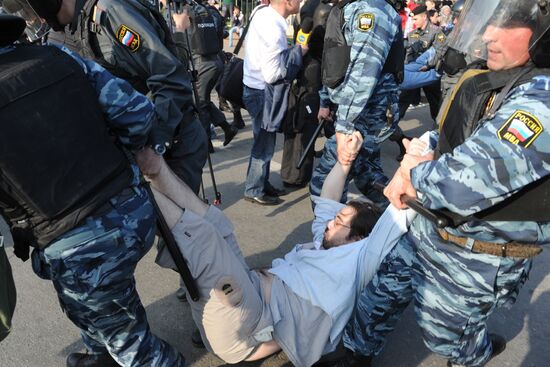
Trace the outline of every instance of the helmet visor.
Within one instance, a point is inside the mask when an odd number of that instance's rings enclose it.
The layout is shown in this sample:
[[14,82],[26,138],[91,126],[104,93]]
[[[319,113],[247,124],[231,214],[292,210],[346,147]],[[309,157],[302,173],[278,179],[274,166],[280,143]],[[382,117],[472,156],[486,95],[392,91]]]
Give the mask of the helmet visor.
[[[459,18],[456,26],[456,30],[449,41],[449,46],[467,55],[487,60],[488,58],[488,44],[491,40],[490,33],[496,30],[508,30],[521,28],[529,29],[534,33],[537,26],[537,15],[539,12],[539,0],[466,0],[463,10]],[[524,50],[517,54],[517,61],[524,60],[534,42],[528,38],[528,42]],[[512,59],[510,65],[514,64]],[[526,31],[528,35],[532,33]]]

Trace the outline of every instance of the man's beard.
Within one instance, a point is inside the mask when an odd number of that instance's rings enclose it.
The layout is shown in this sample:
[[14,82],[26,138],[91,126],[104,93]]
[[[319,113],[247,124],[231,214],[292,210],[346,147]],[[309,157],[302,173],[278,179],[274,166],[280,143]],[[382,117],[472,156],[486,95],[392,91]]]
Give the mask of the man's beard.
[[333,248],[331,247],[336,247],[336,246],[333,242],[329,240],[324,236],[322,242],[322,247],[326,249]]

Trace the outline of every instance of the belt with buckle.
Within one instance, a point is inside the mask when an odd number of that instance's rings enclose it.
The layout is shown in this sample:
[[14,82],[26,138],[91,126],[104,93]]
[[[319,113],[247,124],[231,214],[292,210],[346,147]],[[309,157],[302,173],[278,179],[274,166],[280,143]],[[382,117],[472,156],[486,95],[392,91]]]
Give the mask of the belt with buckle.
[[464,248],[469,249],[473,252],[486,254],[503,257],[523,258],[525,259],[534,257],[541,253],[543,249],[541,246],[532,244],[524,244],[516,242],[510,242],[502,244],[475,240],[465,237],[460,237],[453,235],[442,229],[438,229],[438,232],[442,239]]

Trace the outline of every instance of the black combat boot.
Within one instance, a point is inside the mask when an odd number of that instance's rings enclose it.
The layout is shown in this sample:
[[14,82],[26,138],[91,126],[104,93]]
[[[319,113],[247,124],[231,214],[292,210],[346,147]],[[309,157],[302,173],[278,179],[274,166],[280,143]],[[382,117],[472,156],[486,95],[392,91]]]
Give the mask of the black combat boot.
[[119,365],[108,353],[100,354],[76,353],[72,353],[68,355],[66,362],[68,367],[118,367]]
[[231,107],[228,103],[227,100],[221,97],[219,97],[219,109],[222,111],[227,112],[231,112]]
[[223,147],[229,144],[233,139],[239,130],[234,126],[228,124],[227,121],[224,121],[218,125],[223,129],[225,135],[225,139],[223,143]]
[[233,119],[232,126],[236,127],[238,129],[242,129],[246,126],[245,125],[240,109],[239,109],[233,112]]
[[372,360],[372,356],[366,356],[360,355],[346,348],[341,348],[333,352],[323,356],[319,361],[315,363],[312,367],[370,367]]

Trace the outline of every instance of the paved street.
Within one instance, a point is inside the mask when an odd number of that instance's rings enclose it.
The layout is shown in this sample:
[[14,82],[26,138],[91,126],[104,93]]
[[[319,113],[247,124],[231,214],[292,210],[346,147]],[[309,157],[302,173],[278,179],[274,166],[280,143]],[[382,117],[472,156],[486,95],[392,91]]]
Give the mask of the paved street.
[[[244,180],[252,138],[249,116],[245,115],[246,126],[228,147],[222,147],[220,139],[215,141],[216,153],[212,155],[218,188],[222,195],[222,208],[236,226],[236,233],[247,261],[253,267],[268,266],[273,258],[282,256],[296,243],[309,241],[312,215],[307,189],[295,191],[284,197],[284,203],[275,207],[263,207],[243,201]],[[61,312],[51,282],[42,280],[33,274],[29,262],[23,263],[12,255],[8,248],[18,291],[18,299],[13,332],[0,346],[0,367],[55,367],[64,365],[67,353],[83,349],[78,331]],[[550,328],[547,323],[550,312],[550,277],[547,273],[550,268],[550,249],[537,258],[530,279],[522,290],[519,301],[512,309],[496,312],[490,321],[492,331],[503,334],[509,341],[506,351],[490,363],[489,367],[504,366],[549,366],[548,357],[550,353]],[[193,328],[188,305],[177,300],[175,293],[178,286],[178,276],[173,272],[160,268],[153,263],[157,251],[153,250],[140,263],[136,272],[138,289],[148,314],[150,324],[154,332],[179,349],[186,357],[190,367],[224,366],[223,362],[211,354],[193,347],[190,342],[190,335]],[[423,345],[418,327],[414,323],[412,311],[410,307],[390,338],[383,354],[375,360],[374,366],[445,366],[445,361],[431,354]],[[419,122],[428,120],[427,106],[410,111],[401,125],[407,134],[413,135],[430,128],[428,124],[423,125]],[[391,175],[396,167],[397,146],[393,143],[385,143],[383,147],[383,163],[387,174]],[[238,364],[244,366],[278,367],[291,365],[282,352],[261,362]],[[276,154],[272,166],[272,182],[280,185],[279,169],[282,156],[282,136],[279,134]],[[206,195],[213,200],[210,176],[205,168]],[[232,326],[221,324],[220,328]]]

